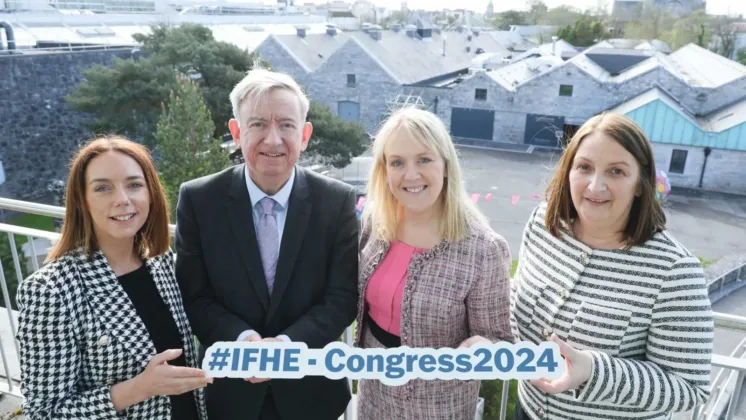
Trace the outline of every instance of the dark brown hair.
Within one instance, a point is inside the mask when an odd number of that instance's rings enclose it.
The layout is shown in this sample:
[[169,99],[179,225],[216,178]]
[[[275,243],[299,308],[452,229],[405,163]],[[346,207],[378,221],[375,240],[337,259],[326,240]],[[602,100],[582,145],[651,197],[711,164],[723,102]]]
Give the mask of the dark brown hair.
[[59,241],[48,255],[45,262],[54,261],[66,253],[81,247],[90,256],[98,247],[93,228],[93,223],[86,203],[86,171],[91,160],[100,155],[109,152],[116,152],[124,154],[135,160],[142,169],[150,196],[150,211],[145,223],[135,236],[134,249],[147,259],[165,253],[169,248],[170,244],[168,203],[165,191],[159,180],[150,152],[146,147],[121,136],[103,136],[95,139],[81,148],[73,158],[67,182],[65,203],[66,211]]
[[546,191],[548,204],[545,219],[546,228],[556,237],[560,236],[562,222],[568,224],[577,217],[577,211],[572,201],[570,189],[569,176],[577,151],[585,138],[593,133],[600,132],[615,140],[635,158],[640,167],[639,180],[639,195],[634,198],[626,228],[623,233],[627,246],[640,245],[650,239],[654,233],[666,229],[666,216],[656,194],[656,169],[651,145],[642,129],[631,119],[623,115],[612,113],[603,113],[590,119],[580,128],[567,145],[559,162],[557,170]]

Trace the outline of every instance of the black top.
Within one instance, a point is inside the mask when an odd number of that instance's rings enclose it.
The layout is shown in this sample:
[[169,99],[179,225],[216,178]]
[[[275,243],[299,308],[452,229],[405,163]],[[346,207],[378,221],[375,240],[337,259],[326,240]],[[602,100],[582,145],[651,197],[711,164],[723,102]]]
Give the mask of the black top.
[[[143,264],[140,268],[118,277],[119,282],[128,295],[148,331],[157,353],[163,352],[169,349],[183,349],[182,337],[168,307],[161,297],[146,264]],[[183,394],[170,396],[172,406],[171,415],[172,420],[198,420],[198,416],[193,392],[188,392]],[[179,357],[168,362],[171,366],[186,366],[184,351]]]

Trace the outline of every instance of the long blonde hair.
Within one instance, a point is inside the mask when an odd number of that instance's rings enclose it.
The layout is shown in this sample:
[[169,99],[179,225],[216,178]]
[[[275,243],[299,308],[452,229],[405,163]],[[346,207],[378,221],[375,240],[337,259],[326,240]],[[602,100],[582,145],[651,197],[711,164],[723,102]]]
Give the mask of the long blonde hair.
[[469,221],[475,221],[487,223],[486,219],[469,198],[463,186],[457,151],[446,127],[440,119],[433,113],[412,107],[407,107],[395,111],[385,122],[376,136],[372,146],[373,162],[367,190],[367,201],[363,216],[364,223],[372,223],[372,236],[390,241],[394,240],[401,217],[401,206],[393,195],[387,182],[386,161],[384,150],[389,139],[400,134],[406,135],[440,156],[444,160],[446,176],[441,193],[444,209],[440,224],[441,237],[449,241],[463,240],[467,236]]

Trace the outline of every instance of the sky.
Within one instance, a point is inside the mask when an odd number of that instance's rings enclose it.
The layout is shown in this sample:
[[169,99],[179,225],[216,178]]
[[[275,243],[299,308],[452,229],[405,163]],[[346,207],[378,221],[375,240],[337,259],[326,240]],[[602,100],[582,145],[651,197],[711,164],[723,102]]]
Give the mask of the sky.
[[[451,9],[464,8],[480,12],[485,12],[489,0],[407,0],[408,8],[413,9],[440,10],[447,8]],[[707,12],[710,14],[742,14],[746,16],[746,0],[707,0]],[[614,0],[544,0],[550,8],[565,4],[582,9],[598,6],[599,2],[609,4],[609,9]],[[518,10],[525,9],[526,0],[493,0],[495,11],[498,12],[513,9]],[[401,7],[402,0],[371,0],[371,2],[379,6],[396,9]],[[315,1],[307,1],[312,4]],[[301,0],[296,3],[304,2]]]

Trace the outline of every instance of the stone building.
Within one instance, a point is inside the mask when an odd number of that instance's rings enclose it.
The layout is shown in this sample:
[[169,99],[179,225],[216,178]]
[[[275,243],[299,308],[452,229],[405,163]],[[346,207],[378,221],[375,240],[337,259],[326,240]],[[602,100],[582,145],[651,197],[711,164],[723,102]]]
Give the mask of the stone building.
[[[608,110],[623,112],[636,119],[654,142],[658,166],[669,172],[673,185],[746,194],[746,88],[746,67],[692,44],[669,54],[665,45],[657,41],[605,42],[580,52],[569,50],[566,44],[558,41],[520,53],[508,50],[491,36],[454,32],[423,34],[414,26],[403,30],[342,33],[308,36],[272,36],[258,47],[259,54],[277,69],[292,74],[304,85],[312,99],[327,104],[342,117],[363,123],[369,132],[374,132],[389,110],[404,103],[414,103],[433,111],[448,125],[455,140],[461,144],[529,152],[536,148],[560,148],[589,117]],[[489,52],[501,52],[510,59],[493,69],[486,69],[474,55]],[[669,118],[662,124],[648,124],[650,118],[659,121],[658,111]],[[694,125],[682,131],[686,121]],[[662,108],[659,103],[676,104]]]

